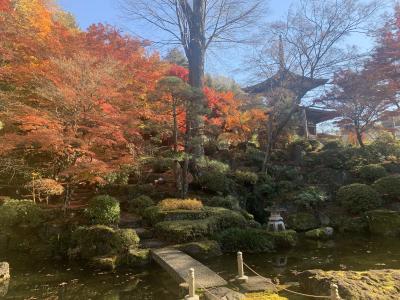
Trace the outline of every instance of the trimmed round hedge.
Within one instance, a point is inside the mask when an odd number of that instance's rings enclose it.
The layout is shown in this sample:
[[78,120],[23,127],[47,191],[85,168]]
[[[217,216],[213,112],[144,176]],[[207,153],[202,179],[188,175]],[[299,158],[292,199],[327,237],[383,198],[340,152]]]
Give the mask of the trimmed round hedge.
[[376,164],[369,164],[371,165],[367,165],[360,167],[358,171],[359,173],[360,178],[366,181],[371,183],[379,179],[380,178],[387,176],[388,174],[386,170],[382,165]]
[[110,196],[106,195],[100,195],[90,200],[88,207],[86,210],[86,215],[88,218],[90,223],[96,225],[110,225],[117,224],[120,219],[120,203],[114,198]]
[[141,215],[143,214],[145,209],[154,205],[154,201],[149,197],[145,195],[140,195],[142,196],[139,196],[130,201],[129,200],[129,204],[128,211],[134,213]]
[[221,232],[216,237],[221,247],[224,252],[234,252],[241,251],[251,253],[272,252],[275,248],[275,246],[273,238],[267,234],[265,230],[253,229],[234,228],[230,228]]
[[337,194],[337,198],[343,207],[347,209],[350,213],[360,213],[369,210],[377,208],[381,205],[382,201],[380,196],[377,191],[373,188],[365,184],[355,183],[356,184],[347,185],[340,188]]
[[373,185],[373,188],[386,198],[389,200],[396,200],[400,199],[400,175],[395,175],[397,176],[389,176],[378,179]]

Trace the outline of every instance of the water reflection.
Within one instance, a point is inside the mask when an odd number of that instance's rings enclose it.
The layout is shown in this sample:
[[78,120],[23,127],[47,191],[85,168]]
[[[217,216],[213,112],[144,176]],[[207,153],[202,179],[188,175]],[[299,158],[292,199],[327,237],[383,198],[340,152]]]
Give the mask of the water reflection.
[[7,295],[9,287],[10,281],[11,280],[7,280],[0,283],[0,297],[5,297]]

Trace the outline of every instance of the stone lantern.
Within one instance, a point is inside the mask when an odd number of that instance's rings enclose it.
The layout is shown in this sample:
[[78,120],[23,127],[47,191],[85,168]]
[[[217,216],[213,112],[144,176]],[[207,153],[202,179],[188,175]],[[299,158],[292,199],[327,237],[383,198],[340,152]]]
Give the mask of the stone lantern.
[[270,216],[268,220],[267,229],[269,231],[276,232],[281,231],[285,231],[286,229],[283,219],[281,215],[282,212],[287,211],[284,209],[279,207],[275,205],[271,207],[266,209],[266,211],[270,212]]

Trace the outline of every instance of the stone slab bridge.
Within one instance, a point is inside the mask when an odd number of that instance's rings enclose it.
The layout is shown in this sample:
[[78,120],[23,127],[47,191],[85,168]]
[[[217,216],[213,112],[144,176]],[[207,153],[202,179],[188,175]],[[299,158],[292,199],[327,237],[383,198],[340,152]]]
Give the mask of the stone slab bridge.
[[151,250],[151,258],[157,263],[166,271],[180,284],[186,283],[189,278],[189,269],[192,268],[195,270],[196,282],[196,288],[201,289],[205,289],[224,286],[229,283],[209,268],[181,251],[173,248],[162,248],[160,249],[155,249]]
[[253,292],[266,291],[275,292],[276,289],[271,280],[262,278],[258,276],[244,276],[243,269],[242,253],[238,253],[239,257],[238,264],[239,273],[235,280],[228,282],[209,268],[193,258],[179,250],[172,248],[163,248],[159,249],[151,249],[151,258],[170,274],[183,290],[189,290],[189,294],[184,298],[188,300],[195,300],[200,299],[195,294],[195,289],[203,289],[206,300],[234,299],[239,300],[246,299],[245,295],[229,288],[229,284],[234,284],[243,292]]

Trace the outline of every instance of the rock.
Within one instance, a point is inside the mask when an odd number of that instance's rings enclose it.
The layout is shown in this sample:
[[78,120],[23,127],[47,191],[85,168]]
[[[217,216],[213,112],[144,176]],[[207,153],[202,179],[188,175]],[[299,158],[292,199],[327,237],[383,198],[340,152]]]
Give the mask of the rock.
[[127,266],[132,268],[137,267],[141,267],[146,265],[150,263],[150,251],[147,249],[130,249],[126,257],[126,261],[121,263]]
[[207,259],[223,255],[219,244],[215,241],[205,240],[206,241],[193,242],[184,244],[176,245],[175,248],[176,248],[195,258],[200,259]]
[[207,290],[204,295],[207,300],[242,300],[247,299],[246,296],[238,292],[237,292],[225,287],[218,287],[216,288],[212,288]]
[[117,265],[117,256],[101,256],[99,257],[95,257],[91,259],[89,263],[92,268],[97,269],[105,271],[112,271],[116,269]]
[[9,264],[6,262],[0,262],[0,283],[4,282],[10,279],[10,277]]
[[337,284],[339,288],[339,294],[344,299],[358,300],[395,299],[400,299],[400,270],[371,270],[363,272],[349,271],[335,271],[309,270],[298,274],[298,279],[303,290],[314,295],[329,295],[330,285],[332,282]]
[[299,212],[301,213],[292,214],[288,216],[287,221],[288,227],[297,231],[305,231],[319,227],[319,222],[315,215],[314,215],[310,213],[303,212]]
[[306,232],[305,235],[307,238],[321,240],[325,240],[329,239],[333,237],[334,229],[331,227],[321,227],[323,228],[314,229]]
[[258,276],[249,276],[247,281],[239,284],[240,288],[247,293],[258,292],[265,292],[270,294],[278,292],[277,291],[276,285],[271,281],[273,280],[265,278]]
[[383,236],[389,236],[396,237],[400,235],[400,212],[387,210],[374,210],[366,213],[368,224],[369,231],[373,234]]

